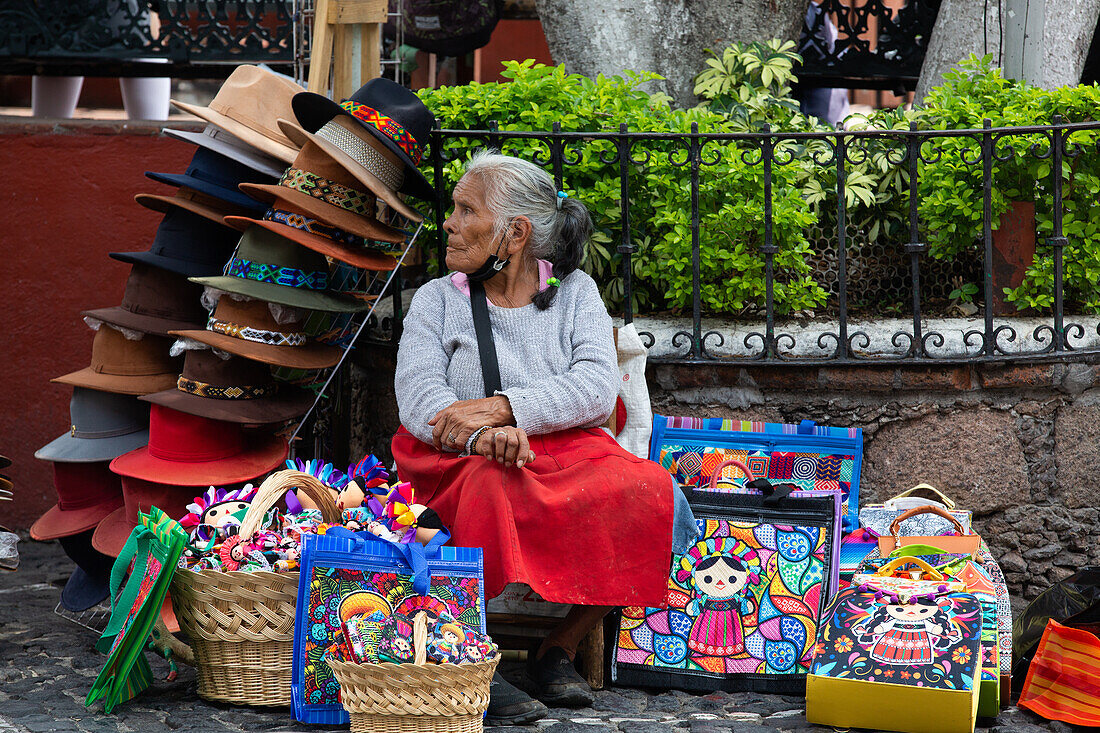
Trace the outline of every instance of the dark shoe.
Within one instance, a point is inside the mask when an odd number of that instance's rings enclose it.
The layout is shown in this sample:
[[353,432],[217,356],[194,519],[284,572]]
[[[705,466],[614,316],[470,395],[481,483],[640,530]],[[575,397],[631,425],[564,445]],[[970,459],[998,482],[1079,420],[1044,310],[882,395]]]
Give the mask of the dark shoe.
[[592,705],[595,697],[589,684],[576,670],[573,663],[561,647],[551,647],[540,659],[536,659],[536,653],[532,652],[529,656],[528,673],[537,690],[536,697],[545,704],[554,707],[580,708]]
[[507,682],[498,672],[493,677],[490,689],[490,699],[485,720],[486,726],[505,726],[530,724],[545,717],[548,713],[547,707]]

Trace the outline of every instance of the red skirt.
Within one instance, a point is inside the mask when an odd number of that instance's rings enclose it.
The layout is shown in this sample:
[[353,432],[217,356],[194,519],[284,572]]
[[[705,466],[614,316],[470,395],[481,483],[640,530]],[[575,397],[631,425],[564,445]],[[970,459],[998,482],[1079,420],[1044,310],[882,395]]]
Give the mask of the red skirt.
[[400,478],[413,484],[416,501],[432,507],[452,532],[452,545],[483,548],[486,597],[496,597],[509,582],[525,583],[549,602],[591,605],[665,607],[671,555],[673,514],[673,489],[669,474],[657,464],[628,453],[601,429],[576,429],[529,437],[536,459],[522,468],[506,468],[483,457],[441,452],[411,435],[402,427],[393,438],[392,449]]

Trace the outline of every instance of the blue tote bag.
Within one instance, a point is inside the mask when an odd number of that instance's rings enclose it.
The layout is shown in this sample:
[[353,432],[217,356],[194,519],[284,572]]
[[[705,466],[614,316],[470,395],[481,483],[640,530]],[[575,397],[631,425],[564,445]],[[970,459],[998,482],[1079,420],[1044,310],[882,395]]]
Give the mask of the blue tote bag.
[[[799,490],[840,491],[842,495],[843,528],[846,532],[858,528],[859,484],[863,453],[862,429],[821,426],[808,419],[798,424],[766,423],[714,418],[671,417],[655,415],[649,457],[663,466],[683,485],[698,491],[743,492],[738,486],[723,481],[715,490],[709,487],[710,480],[720,463],[734,458],[746,464],[756,477],[766,478],[773,483],[793,484]],[[729,478],[742,478],[741,471],[730,467]]]
[[342,528],[331,528],[326,534],[304,536],[296,613],[292,667],[292,703],[294,718],[306,724],[341,725],[349,723],[349,716],[340,703],[338,683],[323,657],[348,615],[367,612],[399,613],[411,617],[420,610],[435,615],[445,611],[466,625],[485,631],[484,573],[481,548],[442,547],[449,538],[448,532],[441,532],[425,545],[391,543],[366,532],[355,532]]

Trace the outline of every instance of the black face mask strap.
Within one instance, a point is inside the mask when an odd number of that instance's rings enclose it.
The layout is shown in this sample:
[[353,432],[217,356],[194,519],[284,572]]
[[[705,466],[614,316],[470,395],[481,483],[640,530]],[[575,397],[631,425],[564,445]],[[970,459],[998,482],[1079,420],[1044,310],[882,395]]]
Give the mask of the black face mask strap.
[[[495,252],[474,272],[467,275],[468,282],[483,282],[493,277],[509,264],[510,259],[505,259],[501,260]],[[503,234],[496,251],[499,252],[504,240]]]

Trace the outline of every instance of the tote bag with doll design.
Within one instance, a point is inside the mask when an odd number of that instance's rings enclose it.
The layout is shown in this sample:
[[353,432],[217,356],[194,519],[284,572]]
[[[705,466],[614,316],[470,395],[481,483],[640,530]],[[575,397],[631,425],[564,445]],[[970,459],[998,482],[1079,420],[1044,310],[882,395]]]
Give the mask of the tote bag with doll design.
[[822,607],[837,581],[835,562],[840,496],[836,491],[818,497],[800,491],[773,502],[768,496],[694,493],[691,502],[702,536],[684,555],[674,557],[668,585],[667,608],[625,607],[621,612],[612,665],[612,678],[620,684],[669,687],[693,691],[738,690],[801,694]]

